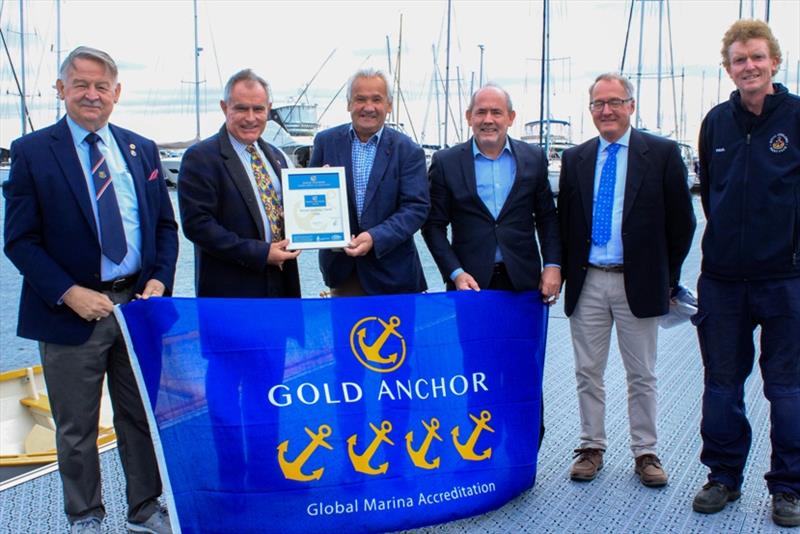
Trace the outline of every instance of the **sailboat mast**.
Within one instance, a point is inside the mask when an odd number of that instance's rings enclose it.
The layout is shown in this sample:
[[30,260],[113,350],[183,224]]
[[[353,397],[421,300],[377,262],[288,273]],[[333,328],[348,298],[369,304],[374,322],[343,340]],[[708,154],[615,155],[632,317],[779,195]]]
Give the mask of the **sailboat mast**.
[[451,27],[451,0],[448,0],[447,5],[447,31],[446,54],[445,82],[444,101],[444,114],[445,112],[443,144],[442,148],[446,148],[448,141],[448,130],[449,108],[449,93],[450,49]]
[[546,72],[547,52],[546,45],[547,33],[546,22],[548,14],[548,0],[544,0],[543,5],[542,32],[542,60],[540,80],[540,110],[539,133],[539,145],[542,146],[544,138],[545,102],[546,82]]
[[196,129],[196,134],[195,139],[200,141],[200,95],[199,88],[200,84],[199,75],[199,55],[202,50],[199,46],[198,41],[198,23],[197,0],[193,0],[194,22],[194,45],[195,67],[195,107]]
[[639,128],[641,124],[640,113],[641,106],[640,105],[641,81],[642,77],[643,59],[643,46],[644,36],[643,32],[644,22],[644,5],[642,1],[640,1],[640,20],[639,43],[638,57],[637,76],[636,101],[636,119],[635,123],[637,128]]
[[21,135],[25,135],[27,132],[26,113],[26,85],[25,62],[25,37],[24,14],[24,4],[23,0],[19,0],[20,39],[20,67],[21,79],[20,102]]
[[[56,0],[56,14],[57,18],[56,31],[56,69],[57,79],[60,75],[59,71],[61,63],[61,0]],[[60,120],[61,116],[61,110],[60,99],[56,94],[56,121]]]
[[663,0],[659,0],[659,17],[658,40],[657,78],[657,105],[656,128],[657,133],[661,133],[662,127],[661,117],[662,115],[661,111],[662,67],[662,58],[663,12]]

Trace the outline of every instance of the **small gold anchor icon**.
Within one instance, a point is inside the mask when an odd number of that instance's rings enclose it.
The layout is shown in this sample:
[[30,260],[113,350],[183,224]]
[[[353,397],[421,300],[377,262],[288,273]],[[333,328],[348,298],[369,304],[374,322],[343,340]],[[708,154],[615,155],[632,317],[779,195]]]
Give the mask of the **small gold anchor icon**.
[[355,453],[355,447],[357,440],[357,435],[355,434],[349,437],[347,441],[348,445],[348,452],[352,465],[357,472],[374,475],[387,473],[389,462],[382,463],[378,468],[374,468],[370,465],[370,461],[381,443],[384,442],[394,446],[394,443],[386,436],[392,429],[392,424],[388,421],[384,420],[381,424],[380,429],[371,423],[368,424],[376,435],[375,437],[362,454]]
[[378,338],[373,343],[369,345],[365,343],[366,335],[366,328],[361,328],[357,333],[359,346],[366,359],[369,361],[382,364],[395,363],[397,359],[397,352],[393,353],[386,357],[381,356],[380,352],[390,335],[394,335],[402,339],[402,336],[394,330],[400,325],[400,319],[396,316],[392,316],[389,321],[388,324],[379,318],[376,318],[380,324],[384,327],[384,330]]
[[[363,318],[355,324],[350,333],[351,348],[358,359],[365,367],[377,372],[390,372],[395,370],[403,363],[406,352],[405,338],[397,330],[401,323],[399,316],[391,316],[387,322],[378,317],[372,316]],[[367,329],[365,323],[377,321],[384,329],[372,343],[366,343]],[[399,350],[385,356],[381,353],[391,335],[399,339]],[[356,337],[358,346],[356,348]],[[381,367],[387,365],[392,367]]]
[[425,457],[431,444],[433,438],[443,441],[436,431],[440,425],[439,420],[434,417],[428,424],[423,420],[420,422],[428,432],[419,448],[416,450],[412,447],[413,441],[413,431],[406,433],[406,446],[409,456],[415,466],[425,469],[437,469],[440,465],[440,457],[433,458],[432,462],[428,462]]
[[315,470],[309,475],[302,472],[302,468],[305,463],[313,453],[317,447],[322,446],[330,450],[334,450],[332,446],[323,440],[324,438],[329,437],[332,431],[330,426],[324,424],[318,427],[317,434],[307,427],[305,427],[305,431],[312,440],[305,448],[293,461],[288,461],[285,456],[288,450],[288,440],[281,442],[277,448],[280,467],[286,479],[300,481],[318,480],[322,477],[324,470],[324,466]]
[[479,461],[491,458],[492,448],[490,447],[486,449],[480,454],[476,454],[474,447],[480,434],[484,429],[494,433],[494,430],[487,424],[491,419],[491,414],[487,409],[480,412],[480,419],[471,414],[468,415],[476,425],[473,430],[466,443],[462,444],[458,440],[460,432],[459,427],[455,426],[451,431],[453,442],[461,457],[466,460]]

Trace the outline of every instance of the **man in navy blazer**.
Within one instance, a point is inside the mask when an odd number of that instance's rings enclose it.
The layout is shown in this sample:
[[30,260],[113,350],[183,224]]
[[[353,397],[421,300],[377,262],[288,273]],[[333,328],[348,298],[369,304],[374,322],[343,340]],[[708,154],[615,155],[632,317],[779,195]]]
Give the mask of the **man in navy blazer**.
[[385,125],[386,114],[392,110],[392,92],[386,75],[379,70],[366,69],[357,72],[349,81],[347,99],[353,123],[337,126],[316,135],[310,163],[311,168],[325,165],[345,167],[347,183],[351,231],[355,237],[344,250],[320,250],[319,261],[325,284],[331,288],[333,296],[341,296],[422,292],[427,286],[413,236],[425,221],[430,207],[424,153],[409,137]]
[[[271,98],[268,83],[248,68],[234,74],[227,82],[220,105],[227,120],[218,133],[190,148],[183,157],[179,174],[178,191],[182,227],[186,237],[195,244],[195,271],[196,293],[198,297],[256,298],[275,297],[300,297],[300,284],[296,258],[300,251],[287,251],[288,241],[282,234],[283,215],[280,190],[281,168],[288,166],[284,156],[273,146],[261,139],[270,110]],[[272,221],[269,216],[273,206],[267,198],[271,191],[273,187],[280,205]],[[265,179],[259,180],[255,167]]]
[[[466,142],[438,152],[434,156],[430,167],[431,211],[423,230],[423,235],[448,289],[500,289],[521,291],[541,289],[543,298],[548,302],[553,303],[561,290],[559,224],[547,175],[547,160],[541,149],[510,138],[506,133],[515,117],[510,97],[502,88],[488,84],[475,92],[465,115],[473,130],[474,137]],[[447,226],[452,226],[452,244],[447,237]],[[542,261],[536,239],[536,232],[540,239]]]
[[102,383],[106,374],[114,411],[114,423],[127,484],[128,526],[142,532],[170,532],[169,519],[158,503],[161,485],[149,428],[119,326],[112,313],[115,304],[171,293],[178,250],[177,228],[155,143],[107,122],[120,93],[115,62],[105,52],[80,46],[64,60],[56,86],[60,97],[65,101],[67,117],[54,125],[16,140],[11,146],[12,164],[8,181],[3,185],[6,201],[5,252],[23,275],[17,335],[39,341],[46,384],[55,424],[59,469],[63,484],[65,509],[73,532],[100,532],[104,510],[100,493],[100,473],[96,442]]
[[635,460],[635,472],[645,486],[658,487],[667,484],[668,478],[657,455],[656,413],[657,387],[655,372],[658,317],[668,312],[671,290],[678,286],[681,266],[689,250],[696,223],[687,182],[687,171],[676,142],[632,129],[630,119],[635,110],[632,83],[617,73],[600,74],[590,89],[590,111],[599,136],[563,153],[558,202],[562,244],[562,274],[566,282],[565,311],[570,318],[581,422],[580,444],[571,469],[572,480],[592,481],[602,467],[607,441],[604,423],[605,403],[603,376],[607,362],[612,327],[616,324],[621,356],[627,374],[631,450]]

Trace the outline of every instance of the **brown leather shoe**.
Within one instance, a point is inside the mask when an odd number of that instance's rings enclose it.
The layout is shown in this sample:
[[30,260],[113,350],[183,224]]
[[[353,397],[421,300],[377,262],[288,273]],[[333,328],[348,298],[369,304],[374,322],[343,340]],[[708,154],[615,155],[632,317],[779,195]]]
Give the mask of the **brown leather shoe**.
[[571,479],[577,481],[590,481],[595,479],[603,466],[603,458],[604,450],[595,448],[580,448],[574,450],[574,458],[576,459],[571,466],[570,475]]
[[668,476],[663,468],[659,459],[655,454],[645,454],[635,458],[635,472],[639,477],[643,485],[650,487],[660,487],[665,486],[668,482]]

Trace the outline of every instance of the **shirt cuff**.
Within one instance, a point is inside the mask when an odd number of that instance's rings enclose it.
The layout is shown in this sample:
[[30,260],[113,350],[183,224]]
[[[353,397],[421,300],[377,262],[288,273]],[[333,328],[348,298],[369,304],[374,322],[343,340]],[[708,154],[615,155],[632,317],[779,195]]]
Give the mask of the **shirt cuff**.
[[551,263],[549,264],[545,264],[544,266],[545,268],[550,267],[552,267],[560,269],[562,267],[558,264]]
[[460,268],[455,269],[450,275],[450,277],[451,281],[455,282],[456,278],[461,274],[465,272],[463,268],[458,267]]

